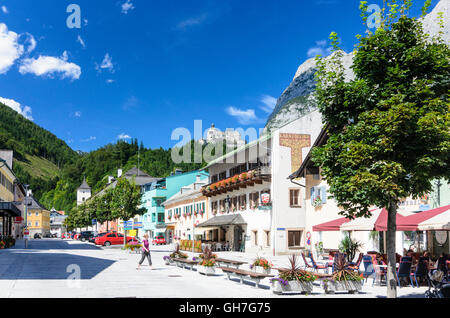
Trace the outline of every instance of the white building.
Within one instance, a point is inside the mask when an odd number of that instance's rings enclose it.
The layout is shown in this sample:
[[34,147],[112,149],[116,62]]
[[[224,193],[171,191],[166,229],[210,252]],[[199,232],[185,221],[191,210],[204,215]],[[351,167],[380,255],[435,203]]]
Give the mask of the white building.
[[190,185],[181,188],[180,191],[161,204],[165,207],[165,223],[167,226],[167,233],[168,243],[179,242],[182,240],[192,240],[192,236],[197,240],[204,240],[208,239],[206,234],[200,229],[196,231],[196,226],[208,220],[210,216],[207,199],[202,193],[202,187],[208,183],[207,179],[202,181],[198,176],[196,182]]
[[224,143],[227,145],[234,145],[238,147],[245,145],[245,141],[242,138],[239,132],[232,129],[228,129],[224,132],[216,128],[214,124],[210,126],[212,127],[207,130],[205,139],[204,139],[199,142],[203,143],[214,144],[220,142]]
[[[230,242],[235,250],[240,250],[248,252],[264,252],[276,255],[294,252],[304,247],[306,222],[305,218],[304,195],[304,187],[289,181],[287,177],[298,169],[302,162],[302,157],[306,156],[312,144],[311,141],[316,139],[321,130],[321,115],[316,111],[296,120],[261,138],[209,163],[205,169],[209,169],[210,179],[210,185],[204,188],[204,194],[209,197],[211,213],[216,216],[206,223],[216,227],[219,235],[218,240],[222,242]],[[264,199],[268,199],[268,203],[263,203]]]
[[90,198],[91,198],[92,192],[91,193],[91,188],[87,183],[85,177],[83,181],[83,182],[77,190],[77,206],[79,206],[81,205]]

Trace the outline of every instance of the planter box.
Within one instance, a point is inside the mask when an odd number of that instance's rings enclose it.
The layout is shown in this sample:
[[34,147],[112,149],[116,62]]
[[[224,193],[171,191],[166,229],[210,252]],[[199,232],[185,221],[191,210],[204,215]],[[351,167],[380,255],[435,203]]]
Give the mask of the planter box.
[[334,281],[328,280],[330,281],[323,281],[321,282],[322,286],[324,289],[326,294],[330,293],[334,293],[337,291],[346,291],[351,294],[361,291],[363,282],[361,281]]
[[252,270],[254,272],[262,274],[270,275],[271,273],[271,269],[264,269],[263,267],[259,266],[254,266]]
[[197,266],[197,269],[198,273],[203,274],[207,276],[214,275],[216,274],[216,270],[215,272],[216,267],[215,266],[211,267],[203,266]]
[[313,286],[312,282],[307,282],[289,281],[287,286],[286,284],[286,286],[282,284],[278,281],[272,281],[272,292],[275,294],[284,294],[301,293],[305,293],[309,294],[312,293]]

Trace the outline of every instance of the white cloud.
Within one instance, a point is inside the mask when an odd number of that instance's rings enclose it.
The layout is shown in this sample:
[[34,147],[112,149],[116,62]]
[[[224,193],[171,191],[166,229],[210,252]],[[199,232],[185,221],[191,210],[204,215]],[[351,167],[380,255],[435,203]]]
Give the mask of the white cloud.
[[88,24],[88,19],[84,18],[83,20],[84,22],[84,26],[87,26]]
[[130,0],[127,0],[126,2],[121,5],[122,11],[123,14],[127,14],[129,10],[133,10],[135,8],[133,4],[132,4]]
[[202,14],[202,15],[184,20],[179,23],[176,27],[176,29],[181,30],[185,30],[188,28],[193,26],[202,24],[206,19],[207,18],[207,14]]
[[78,35],[77,40],[77,42],[81,44],[83,48],[87,48],[86,47],[84,40],[80,37],[82,36]]
[[112,73],[114,73],[114,67],[111,56],[110,57],[109,53],[106,53],[104,58],[101,64],[99,66],[96,62],[95,64],[96,66],[96,70],[100,73],[102,69],[106,69],[110,71]]
[[231,106],[226,109],[227,113],[232,116],[236,118],[240,124],[245,125],[260,123],[261,121],[256,115],[254,109],[242,110],[237,108],[233,106]]
[[74,114],[75,117],[80,118],[82,115],[83,114],[79,111],[76,111]]
[[260,106],[260,107],[264,112],[268,113],[272,113],[277,103],[277,99],[269,95],[263,95],[261,99],[261,102],[265,105]]
[[83,142],[88,142],[93,141],[97,139],[95,136],[91,136],[88,138],[80,141]]
[[32,109],[28,106],[23,106],[22,108],[22,105],[14,100],[1,97],[0,98],[0,103],[1,103],[9,107],[17,112],[26,118],[32,121],[33,120],[32,115]]
[[132,138],[128,135],[124,133],[120,134],[117,138],[117,139],[121,140],[125,140],[130,139]]
[[6,6],[3,5],[1,8],[1,10],[4,11],[2,12],[6,14],[9,13],[9,12]]
[[49,56],[41,56],[37,59],[32,58],[28,58],[23,60],[19,69],[20,74],[24,74],[31,73],[37,76],[48,76],[52,79],[55,73],[59,73],[62,79],[67,78],[74,80],[80,78],[81,74],[81,68],[77,65],[73,63],[68,62],[68,54],[65,50],[60,58]]
[[115,80],[109,79],[107,81],[106,79],[106,83],[110,84],[114,82],[115,82]]
[[15,62],[24,52],[24,47],[18,43],[19,37],[17,33],[8,30],[8,27],[4,24],[0,22],[0,74],[6,74],[10,68]]
[[36,48],[37,44],[36,40],[35,39],[32,34],[26,33],[24,34],[28,37],[27,38],[25,42],[29,45],[26,51],[26,53],[30,53]]
[[309,48],[307,55],[309,57],[314,57],[318,55],[320,55],[324,57],[330,55],[332,52],[332,48],[330,47],[327,48],[327,41],[325,40],[319,40],[321,41],[316,41],[316,46],[314,47]]

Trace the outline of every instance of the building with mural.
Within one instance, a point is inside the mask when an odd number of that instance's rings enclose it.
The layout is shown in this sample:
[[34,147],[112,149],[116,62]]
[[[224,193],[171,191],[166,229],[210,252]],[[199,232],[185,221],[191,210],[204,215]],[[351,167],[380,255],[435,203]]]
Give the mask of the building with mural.
[[214,227],[213,240],[223,243],[228,242],[234,251],[259,252],[269,253],[275,255],[297,252],[305,246],[305,230],[306,224],[304,203],[302,199],[305,195],[303,187],[287,179],[288,176],[299,168],[310,147],[321,131],[321,118],[319,112],[311,112],[303,117],[293,121],[274,131],[209,163],[205,169],[209,171],[210,177],[210,184],[204,188],[204,195],[209,198],[210,210],[214,217],[198,227]]

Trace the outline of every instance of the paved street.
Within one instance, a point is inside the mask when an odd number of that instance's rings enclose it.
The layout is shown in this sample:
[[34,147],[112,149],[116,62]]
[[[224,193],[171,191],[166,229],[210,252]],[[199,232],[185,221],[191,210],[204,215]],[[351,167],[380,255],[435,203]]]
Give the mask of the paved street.
[[[236,280],[228,281],[225,276],[206,277],[196,272],[164,265],[163,257],[171,252],[171,246],[152,247],[153,270],[149,270],[148,266],[144,266],[139,271],[135,269],[141,255],[126,252],[117,247],[107,248],[97,247],[89,243],[56,239],[45,239],[41,240],[32,240],[25,251],[23,241],[18,241],[15,249],[0,250],[0,298],[14,297],[42,297],[46,298],[53,297],[66,298],[89,297],[112,298],[119,297],[206,298],[255,298],[278,297],[271,292],[268,279],[264,280],[261,289],[255,289],[252,283],[241,285]],[[386,287],[373,287],[370,279],[363,289],[363,293],[349,296],[351,297],[385,297]],[[417,288],[403,287],[397,291],[400,297],[423,297],[426,287]],[[345,294],[325,295],[319,286],[315,286],[313,294],[308,296],[303,295],[287,296],[288,297],[349,297]],[[230,259],[251,261],[254,256],[235,253],[217,253]],[[287,256],[270,257],[275,266],[287,266]],[[73,277],[81,277],[81,280],[74,280]]]

